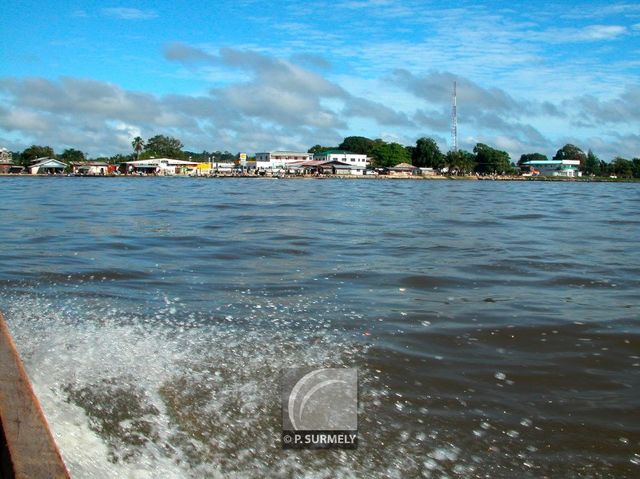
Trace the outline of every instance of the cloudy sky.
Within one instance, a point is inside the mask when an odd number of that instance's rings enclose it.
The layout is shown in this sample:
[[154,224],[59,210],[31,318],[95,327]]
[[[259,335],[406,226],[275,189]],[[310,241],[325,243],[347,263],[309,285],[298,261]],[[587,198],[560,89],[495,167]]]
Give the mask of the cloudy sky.
[[3,0],[0,35],[0,146],[19,151],[32,144],[50,145],[58,152],[71,146],[94,156],[131,152],[131,138],[165,134],[180,138],[189,150],[263,151],[277,149],[307,149],[315,144],[336,145],[346,136],[359,135],[412,145],[421,136],[433,137],[446,152],[450,147],[452,81],[458,82],[459,144],[469,150],[479,141],[508,151],[514,159],[529,151],[551,155],[565,143],[573,143],[608,160],[617,156],[640,157],[640,2],[548,2],[532,0],[507,2],[382,0],[234,1],[171,1],[127,2]]

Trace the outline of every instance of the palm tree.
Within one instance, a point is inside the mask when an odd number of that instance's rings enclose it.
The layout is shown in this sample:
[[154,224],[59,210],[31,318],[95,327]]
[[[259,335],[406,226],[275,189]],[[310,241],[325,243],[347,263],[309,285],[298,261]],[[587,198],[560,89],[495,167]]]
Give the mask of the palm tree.
[[136,136],[133,140],[132,142],[132,146],[136,154],[136,159],[139,160],[139,158],[140,154],[143,149],[144,145],[144,141],[140,136]]

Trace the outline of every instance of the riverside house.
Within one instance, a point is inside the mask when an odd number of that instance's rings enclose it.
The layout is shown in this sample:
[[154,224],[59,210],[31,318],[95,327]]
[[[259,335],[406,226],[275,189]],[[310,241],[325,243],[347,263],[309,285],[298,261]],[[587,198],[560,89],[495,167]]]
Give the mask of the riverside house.
[[292,163],[296,163],[313,160],[313,154],[305,152],[285,151],[273,151],[271,152],[262,152],[255,155],[257,169],[268,170],[286,169],[286,166]]
[[542,176],[565,177],[577,177],[582,176],[582,172],[579,170],[580,160],[543,160],[541,161],[529,161],[522,164],[523,168],[528,169],[530,173],[526,176]]
[[97,176],[106,175],[112,172],[108,164],[103,162],[79,162],[77,163],[71,163],[71,169],[74,174],[83,175],[93,176]]
[[343,150],[333,149],[314,154],[314,160],[319,160],[327,162],[338,162],[349,165],[360,167],[361,169],[365,169],[371,163],[366,154],[359,154]]
[[400,164],[387,168],[389,175],[398,176],[412,176],[420,174],[420,169],[417,167],[407,163],[400,163]]
[[198,162],[179,160],[167,158],[153,158],[151,159],[132,161],[120,163],[120,171],[125,174],[146,174],[167,176],[195,174],[198,167]]
[[322,160],[312,160],[308,161],[290,163],[287,167],[287,171],[294,174],[342,175],[366,175],[366,169],[364,166],[360,166],[348,164],[335,160],[328,161]]
[[32,175],[41,174],[63,174],[68,165],[58,160],[46,157],[42,157],[44,158],[39,158],[33,161],[31,165],[29,166],[29,170]]
[[8,149],[4,148],[0,148],[0,173],[3,174],[9,173],[11,167],[13,163],[12,160],[12,153]]

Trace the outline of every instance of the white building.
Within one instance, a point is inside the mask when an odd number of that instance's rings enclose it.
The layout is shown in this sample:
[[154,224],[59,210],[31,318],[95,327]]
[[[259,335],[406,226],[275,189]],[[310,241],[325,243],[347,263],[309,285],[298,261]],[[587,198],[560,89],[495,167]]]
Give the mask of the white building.
[[4,163],[8,163],[8,164],[12,162],[12,152],[10,151],[6,148],[0,148],[0,162]]
[[268,152],[256,153],[255,157],[256,161],[256,168],[261,169],[276,169],[283,168],[290,163],[313,160],[313,154],[305,152],[283,151],[274,151],[272,152]]
[[365,154],[358,154],[343,150],[327,150],[327,151],[316,153],[313,159],[327,161],[336,161],[361,168],[366,168],[371,163]]
[[72,163],[71,166],[73,173],[81,175],[97,176],[104,175],[108,174],[109,170],[109,164],[102,162],[84,162],[82,163]]
[[140,160],[121,163],[125,168],[125,173],[135,173],[154,174],[168,176],[192,174],[196,169],[199,163],[195,162],[165,158],[152,158],[154,159]]
[[582,172],[579,170],[580,162],[579,160],[543,160],[541,161],[530,161],[523,163],[523,167],[529,167],[530,173],[533,176],[545,176],[568,177],[578,177],[582,176]]
[[0,148],[0,174],[6,174],[11,172],[12,168],[16,166],[12,164],[12,153],[5,148]]
[[299,174],[310,174],[333,175],[337,175],[341,176],[348,175],[357,175],[362,176],[367,174],[367,169],[363,166],[353,165],[334,160],[330,161],[318,160],[310,160],[310,161],[291,163],[286,170],[290,173]]
[[68,165],[55,159],[48,158],[39,158],[32,163],[29,167],[30,173],[34,175],[37,174],[63,174]]

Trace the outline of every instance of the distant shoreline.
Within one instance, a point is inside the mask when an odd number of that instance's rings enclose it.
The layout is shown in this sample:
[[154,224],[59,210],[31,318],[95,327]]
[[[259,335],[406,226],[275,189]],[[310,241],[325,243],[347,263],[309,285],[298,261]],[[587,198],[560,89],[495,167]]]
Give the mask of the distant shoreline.
[[281,177],[274,176],[240,175],[197,176],[179,175],[169,175],[165,176],[145,175],[86,175],[82,176],[52,175],[6,174],[0,172],[0,177],[13,178],[82,178],[86,179],[115,178],[143,179],[172,178],[201,180],[214,179],[250,179],[273,180],[364,180],[383,181],[388,180],[393,181],[397,180],[420,181],[424,180],[431,181],[508,181],[531,182],[608,183],[640,183],[640,178],[609,178],[599,177],[591,178],[579,177],[575,178],[559,177],[533,177],[511,176],[482,177],[472,176],[414,176],[386,175],[378,176],[368,175],[364,176],[348,175],[315,176],[305,175],[299,176],[293,175]]

